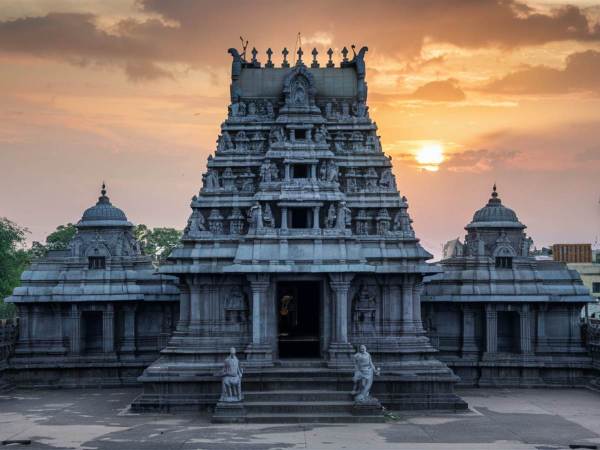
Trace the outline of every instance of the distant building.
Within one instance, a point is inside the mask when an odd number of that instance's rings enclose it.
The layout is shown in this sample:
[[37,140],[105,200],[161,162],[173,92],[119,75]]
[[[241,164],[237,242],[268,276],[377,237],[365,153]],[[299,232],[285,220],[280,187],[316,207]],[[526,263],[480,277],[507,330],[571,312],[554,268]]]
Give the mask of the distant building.
[[554,261],[569,263],[592,263],[592,251],[591,244],[554,244],[552,248],[552,255]]
[[568,267],[578,272],[585,286],[589,289],[592,296],[596,299],[596,303],[593,303],[588,306],[588,314],[593,315],[597,318],[600,318],[600,250],[592,250],[592,258],[591,262],[583,263],[569,263]]

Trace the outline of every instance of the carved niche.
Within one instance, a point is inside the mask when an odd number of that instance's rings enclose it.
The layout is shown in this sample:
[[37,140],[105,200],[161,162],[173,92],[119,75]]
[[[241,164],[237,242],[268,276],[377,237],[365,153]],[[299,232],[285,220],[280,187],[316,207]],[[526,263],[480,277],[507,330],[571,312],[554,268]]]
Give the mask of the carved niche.
[[297,66],[285,77],[283,91],[285,98],[286,107],[301,108],[315,107],[315,100],[316,90],[313,76],[304,65]]

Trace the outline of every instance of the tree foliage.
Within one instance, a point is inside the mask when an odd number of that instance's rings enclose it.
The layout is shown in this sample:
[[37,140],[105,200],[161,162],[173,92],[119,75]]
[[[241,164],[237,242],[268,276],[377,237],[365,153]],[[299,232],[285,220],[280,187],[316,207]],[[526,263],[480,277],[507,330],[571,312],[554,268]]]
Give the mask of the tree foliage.
[[0,318],[10,317],[14,316],[14,306],[10,304],[4,304],[3,299],[11,294],[14,288],[19,285],[21,274],[30,261],[31,257],[27,249],[24,248],[25,238],[28,230],[5,218],[0,218]]
[[134,229],[134,237],[140,242],[143,252],[148,255],[152,256],[154,263],[157,265],[164,261],[174,248],[178,245],[182,235],[182,232],[173,228],[159,227],[152,229],[143,224],[139,224]]
[[70,223],[65,224],[67,225],[59,225],[56,230],[46,237],[46,247],[50,250],[66,250],[70,242],[76,234],[77,230],[74,224]]

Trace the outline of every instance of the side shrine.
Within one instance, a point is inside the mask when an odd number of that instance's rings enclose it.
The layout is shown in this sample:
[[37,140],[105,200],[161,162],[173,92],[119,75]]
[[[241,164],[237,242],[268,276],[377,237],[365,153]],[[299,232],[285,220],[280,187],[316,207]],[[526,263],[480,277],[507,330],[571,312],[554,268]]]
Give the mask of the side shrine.
[[399,194],[389,157],[383,154],[375,123],[369,118],[364,47],[349,60],[345,48],[339,68],[331,60],[321,68],[313,50],[313,62],[305,65],[302,48],[293,67],[284,56],[283,67],[275,67],[270,58],[263,67],[253,50],[250,62],[234,49],[228,49],[232,57],[231,104],[213,155],[209,157],[200,192],[191,200],[191,212],[180,247],[173,251],[160,272],[178,277],[181,295],[178,327],[160,357],[140,376],[145,392],[133,404],[134,409],[196,409],[215,404],[220,392],[220,380],[213,375],[233,346],[245,368],[244,388],[257,399],[254,405],[247,394],[246,406],[258,419],[272,410],[260,406],[286,396],[279,391],[316,391],[324,399],[334,399],[327,412],[351,399],[353,356],[358,346],[364,343],[381,372],[371,391],[383,404],[398,408],[463,408],[467,405],[452,392],[457,378],[436,356],[422,325],[420,297],[423,277],[440,271],[426,262],[432,256],[421,247],[410,222],[407,199]]
[[76,387],[86,386],[135,384],[140,371],[156,358],[160,349],[164,347],[176,323],[179,297],[174,277],[156,274],[150,256],[144,256],[132,232],[133,224],[128,221],[123,211],[111,204],[103,184],[101,195],[95,205],[87,209],[76,226],[77,232],[66,251],[50,251],[47,256],[35,261],[22,275],[21,284],[7,300],[17,306],[19,321],[18,339],[9,367],[18,385]]
[[489,202],[474,214],[473,219],[465,228],[467,232],[464,244],[458,240],[450,241],[446,246],[444,258],[441,262],[443,273],[427,278],[423,299],[424,318],[429,336],[440,351],[438,357],[452,367],[461,378],[461,384],[483,386],[584,386],[591,375],[592,364],[583,339],[580,316],[584,305],[592,300],[578,273],[560,262],[537,260],[529,253],[533,240],[524,233],[525,228],[513,210],[503,205],[494,186]]

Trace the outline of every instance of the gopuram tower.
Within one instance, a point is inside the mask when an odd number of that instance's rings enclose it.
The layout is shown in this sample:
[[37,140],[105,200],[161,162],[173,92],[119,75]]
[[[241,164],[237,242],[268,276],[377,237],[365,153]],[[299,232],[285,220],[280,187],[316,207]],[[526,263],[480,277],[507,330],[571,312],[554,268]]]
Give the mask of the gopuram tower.
[[426,262],[432,256],[421,247],[411,224],[406,197],[399,195],[390,158],[383,153],[375,124],[369,116],[364,47],[350,59],[344,47],[340,66],[333,65],[331,48],[324,64],[317,62],[317,50],[312,50],[312,61],[304,61],[301,48],[293,65],[287,60],[288,50],[284,49],[282,67],[275,67],[269,48],[264,66],[253,49],[249,60],[232,48],[231,102],[213,155],[209,156],[201,190],[191,201],[191,212],[180,247],[173,251],[161,272],[179,277],[180,284],[180,316],[177,328],[160,358],[143,373],[144,393],[134,404],[137,409],[186,407],[193,408],[216,404],[221,383],[214,375],[231,347],[236,347],[245,372],[244,390],[262,392],[308,388],[350,392],[352,385],[352,358],[357,346],[364,343],[381,372],[371,391],[385,404],[402,408],[460,408],[466,405],[452,393],[457,377],[437,359],[422,326],[420,297],[423,276],[440,271]]

